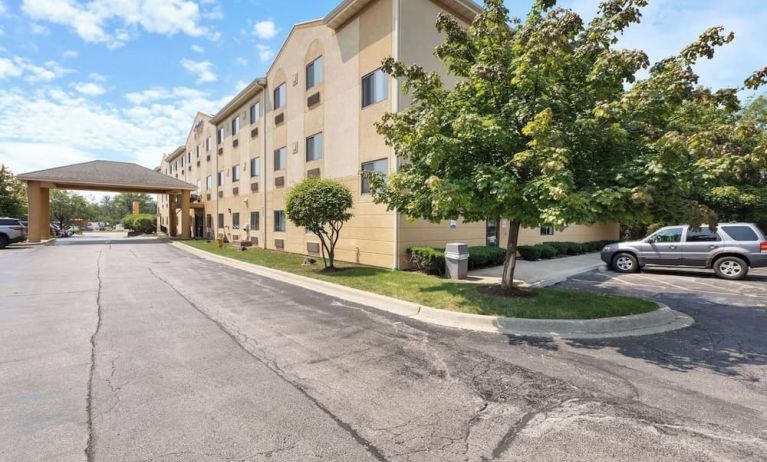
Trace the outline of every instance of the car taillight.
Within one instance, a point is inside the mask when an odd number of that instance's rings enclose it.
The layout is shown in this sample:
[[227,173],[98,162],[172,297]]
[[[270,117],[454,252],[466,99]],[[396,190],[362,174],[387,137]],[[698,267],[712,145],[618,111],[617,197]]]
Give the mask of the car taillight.
[[760,245],[760,252],[765,253],[767,253],[767,242],[761,242]]
[[10,226],[10,229],[17,231],[23,231],[23,227],[19,226]]

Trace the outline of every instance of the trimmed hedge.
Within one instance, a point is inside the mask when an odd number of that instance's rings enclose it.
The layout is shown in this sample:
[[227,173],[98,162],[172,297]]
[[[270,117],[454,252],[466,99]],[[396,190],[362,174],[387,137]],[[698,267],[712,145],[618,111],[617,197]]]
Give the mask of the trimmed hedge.
[[518,251],[522,259],[529,261],[535,261],[541,258],[541,249],[539,245],[525,245],[523,246],[518,246]]
[[558,255],[557,248],[551,245],[547,244],[538,244],[541,252],[541,259],[550,259]]
[[548,259],[557,256],[566,256],[577,255],[589,252],[598,252],[606,245],[613,243],[614,241],[605,240],[607,241],[593,241],[584,243],[566,242],[556,242],[558,241],[526,246],[519,246],[518,249],[521,258],[528,261],[534,261],[540,259]]
[[[410,257],[410,263],[413,269],[423,273],[442,276],[445,275],[445,253],[444,249],[428,247],[413,247],[406,250]],[[504,263],[506,253],[505,249],[492,246],[474,246],[469,248],[469,252],[468,269],[471,270],[500,265]]]
[[156,219],[155,215],[147,214],[139,214],[135,215],[131,214],[124,217],[121,222],[124,227],[138,233],[155,233]]

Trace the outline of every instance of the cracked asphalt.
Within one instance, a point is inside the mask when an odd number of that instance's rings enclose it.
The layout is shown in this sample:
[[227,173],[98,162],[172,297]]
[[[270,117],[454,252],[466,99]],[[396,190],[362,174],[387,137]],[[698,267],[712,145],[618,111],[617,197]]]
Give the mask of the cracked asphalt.
[[564,460],[763,460],[767,450],[767,272],[755,272],[748,280],[730,283],[698,274],[654,270],[632,275],[592,272],[569,279],[561,287],[635,294],[659,300],[696,318],[692,328],[646,337],[587,341],[507,337],[437,327],[392,315],[200,259],[158,240],[82,239],[51,246],[5,249],[0,260],[0,460],[144,461],[379,460],[402,461]]

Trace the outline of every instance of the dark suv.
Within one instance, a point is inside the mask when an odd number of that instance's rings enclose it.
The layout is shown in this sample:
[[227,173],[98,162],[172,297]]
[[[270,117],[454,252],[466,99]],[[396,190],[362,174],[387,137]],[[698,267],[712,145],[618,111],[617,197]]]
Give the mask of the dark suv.
[[0,249],[4,248],[8,245],[13,243],[22,242],[27,239],[25,229],[18,219],[5,217],[0,217]]
[[722,223],[714,230],[704,225],[697,229],[686,225],[670,226],[660,229],[645,239],[608,245],[601,252],[601,259],[616,271],[624,273],[635,272],[646,265],[679,266],[696,267],[713,269],[719,277],[726,279],[741,279],[747,275],[749,268],[767,267],[767,240],[761,230],[753,223]]

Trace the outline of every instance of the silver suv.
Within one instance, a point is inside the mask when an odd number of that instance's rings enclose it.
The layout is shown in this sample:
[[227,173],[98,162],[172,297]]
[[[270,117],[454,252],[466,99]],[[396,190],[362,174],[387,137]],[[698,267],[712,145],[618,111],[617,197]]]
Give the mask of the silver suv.
[[19,220],[17,219],[5,217],[0,217],[0,249],[4,248],[8,245],[13,243],[22,242],[27,239],[26,233],[23,226]]
[[706,225],[696,228],[685,225],[663,227],[645,239],[608,245],[602,249],[601,258],[605,263],[616,271],[623,273],[635,272],[646,265],[681,266],[713,269],[720,278],[729,279],[742,279],[747,275],[749,268],[767,267],[767,240],[761,230],[753,223],[720,223],[717,229],[710,229]]

